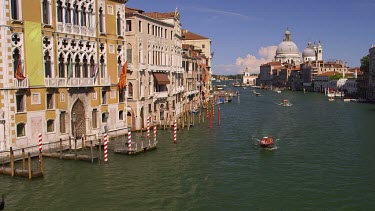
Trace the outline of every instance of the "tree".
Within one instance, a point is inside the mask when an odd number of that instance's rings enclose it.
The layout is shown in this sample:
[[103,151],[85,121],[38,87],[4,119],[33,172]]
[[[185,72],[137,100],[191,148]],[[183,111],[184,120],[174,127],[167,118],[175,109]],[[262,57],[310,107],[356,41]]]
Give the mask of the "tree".
[[367,56],[362,57],[360,61],[361,63],[360,70],[364,72],[368,72],[369,70],[369,55],[365,55]]

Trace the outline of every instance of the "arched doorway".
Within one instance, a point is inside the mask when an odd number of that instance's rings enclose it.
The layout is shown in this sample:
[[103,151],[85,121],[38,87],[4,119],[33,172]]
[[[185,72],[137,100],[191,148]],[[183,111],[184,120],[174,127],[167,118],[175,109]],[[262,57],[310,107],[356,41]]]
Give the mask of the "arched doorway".
[[85,112],[85,108],[83,103],[81,100],[77,100],[73,106],[72,111],[72,115],[73,117],[75,113],[76,121],[74,124],[72,116],[72,133],[74,136],[74,130],[76,130],[76,137],[77,139],[82,137],[82,136],[86,134],[86,129]]

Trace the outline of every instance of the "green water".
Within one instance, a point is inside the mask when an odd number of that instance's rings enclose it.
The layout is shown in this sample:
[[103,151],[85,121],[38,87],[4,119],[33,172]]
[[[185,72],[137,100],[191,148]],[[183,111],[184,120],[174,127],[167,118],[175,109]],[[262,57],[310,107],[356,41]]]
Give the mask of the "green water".
[[[255,97],[250,90],[236,89],[241,91],[240,104],[235,98],[232,103],[220,105],[222,118],[222,126],[218,127],[215,119],[213,129],[208,128],[206,123],[177,133],[177,144],[173,144],[173,131],[158,131],[159,149],[135,156],[129,156],[109,153],[109,165],[72,161],[61,161],[57,159],[44,159],[45,178],[29,181],[24,178],[12,178],[7,175],[0,175],[0,193],[6,194],[6,210],[372,210],[375,205],[375,141],[373,137],[375,126],[375,105],[367,104],[347,103],[340,101],[329,102],[327,98],[321,94],[284,91],[280,94],[264,90],[258,90],[263,96]],[[277,150],[262,150],[256,145],[257,139],[270,134],[277,140]],[[294,106],[284,107],[277,105],[283,99],[288,99]]]

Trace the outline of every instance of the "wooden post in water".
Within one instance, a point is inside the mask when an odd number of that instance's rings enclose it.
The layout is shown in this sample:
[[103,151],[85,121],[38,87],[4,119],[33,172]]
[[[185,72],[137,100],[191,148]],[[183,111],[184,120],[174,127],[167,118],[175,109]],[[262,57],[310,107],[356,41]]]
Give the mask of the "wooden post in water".
[[60,137],[60,161],[62,158],[62,149],[63,151],[62,144],[62,140]]
[[91,157],[92,164],[94,162],[93,153],[93,144],[91,139],[90,143]]
[[31,164],[31,157],[29,152],[28,154],[28,171],[29,179],[32,179],[32,175]]
[[40,150],[39,157],[39,165],[40,171],[43,175],[43,164],[42,157],[42,153]]
[[11,175],[13,178],[14,174],[14,155],[12,147],[10,147],[10,155],[11,169]]
[[101,139],[99,139],[99,145],[98,143],[99,149],[99,162],[101,159]]
[[71,143],[71,136],[69,136],[69,152],[71,153],[72,146]]
[[74,137],[75,147],[75,160],[77,160],[77,141],[76,137]]
[[221,116],[221,112],[219,107],[218,109],[218,126],[221,126],[221,118],[220,120]]
[[23,147],[22,150],[22,170],[25,170],[26,166],[24,165],[26,165],[25,162],[25,152]]
[[187,112],[187,119],[188,123],[187,121],[188,127],[188,132],[190,130],[190,126],[191,122],[190,119],[191,121],[190,114],[191,113]]
[[84,151],[84,144],[85,146],[84,141],[84,137],[82,135],[81,139],[82,145],[82,151]]

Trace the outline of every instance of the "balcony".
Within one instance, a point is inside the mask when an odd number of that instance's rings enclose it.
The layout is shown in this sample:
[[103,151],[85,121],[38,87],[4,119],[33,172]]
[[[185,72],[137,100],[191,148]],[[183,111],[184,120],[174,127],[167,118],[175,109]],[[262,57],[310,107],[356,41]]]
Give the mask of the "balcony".
[[29,81],[27,77],[25,79],[21,80],[19,80],[15,78],[13,80],[13,87],[18,89],[29,88]]
[[65,78],[46,78],[45,81],[45,86],[48,87],[52,88],[67,87],[87,87],[94,86],[94,79],[92,78],[69,78],[71,79]]
[[70,23],[64,23],[58,22],[57,25],[57,32],[61,32],[64,33],[81,35],[88,36],[95,36],[95,28],[92,27],[90,28],[86,26],[83,26],[73,25]]
[[100,81],[100,85],[103,86],[110,86],[111,84],[111,82],[110,78],[101,78]]
[[168,91],[165,91],[161,92],[155,92],[154,95],[155,93],[154,97],[158,99],[163,98],[167,98],[168,96]]
[[132,63],[128,63],[127,69],[131,71],[134,71],[134,65]]
[[146,69],[146,65],[144,63],[140,63],[139,66],[139,71],[145,71]]
[[179,86],[178,88],[177,86],[177,90],[176,93],[179,93],[184,92],[184,86]]

